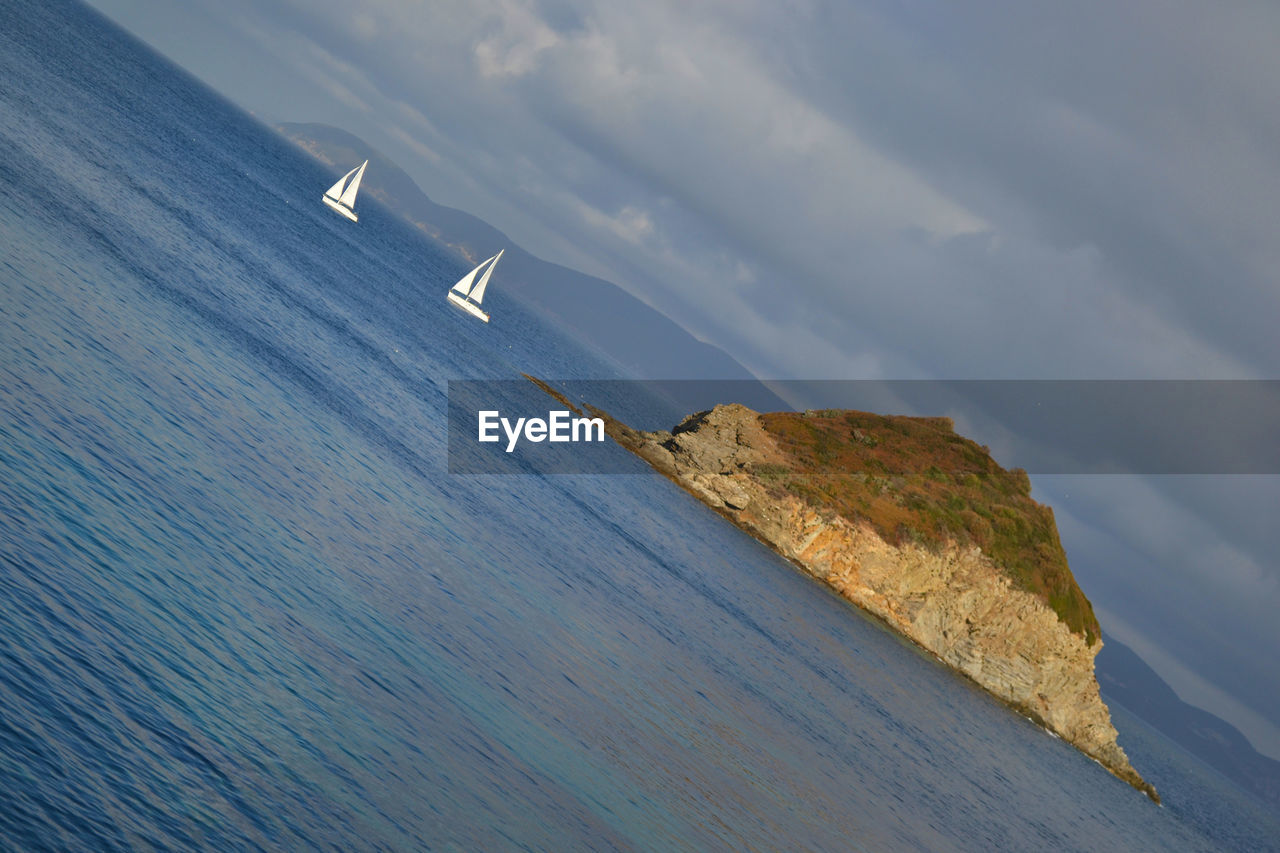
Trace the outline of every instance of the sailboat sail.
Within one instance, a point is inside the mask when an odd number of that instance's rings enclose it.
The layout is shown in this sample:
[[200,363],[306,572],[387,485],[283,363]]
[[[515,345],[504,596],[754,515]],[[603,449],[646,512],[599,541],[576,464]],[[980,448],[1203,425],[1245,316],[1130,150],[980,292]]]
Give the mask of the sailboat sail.
[[469,293],[473,282],[480,269],[493,260],[492,256],[491,258],[479,264],[453,286],[452,290],[456,291],[465,296]]
[[343,187],[346,182],[360,167],[356,167],[341,178],[330,188],[326,191],[325,195],[335,200],[340,200],[342,193]]
[[367,160],[359,168],[345,190],[342,194],[340,199],[341,203],[349,207],[353,207],[363,174],[368,162]]
[[359,221],[353,209],[361,180],[368,163],[367,159],[363,164],[351,170],[326,191],[322,199],[326,205],[352,221]]
[[500,252],[493,258],[491,263],[478,283],[470,293],[469,298],[477,304],[481,304],[485,290],[492,274],[504,250],[500,250]]

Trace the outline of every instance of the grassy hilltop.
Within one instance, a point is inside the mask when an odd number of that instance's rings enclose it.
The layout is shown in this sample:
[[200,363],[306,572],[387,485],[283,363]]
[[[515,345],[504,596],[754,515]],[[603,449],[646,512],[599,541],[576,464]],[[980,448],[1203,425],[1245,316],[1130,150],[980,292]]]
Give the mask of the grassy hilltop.
[[950,419],[885,416],[846,409],[762,414],[760,420],[787,458],[785,463],[758,463],[750,473],[768,488],[790,493],[815,507],[829,509],[851,521],[866,520],[888,543],[939,546],[948,541],[978,545],[1007,575],[1017,587],[1042,598],[1074,633],[1082,634],[1090,646],[1101,633],[1093,609],[1070,572],[1051,509],[1031,500],[1029,476],[1021,469],[1004,470],[990,456],[986,448],[955,433]]

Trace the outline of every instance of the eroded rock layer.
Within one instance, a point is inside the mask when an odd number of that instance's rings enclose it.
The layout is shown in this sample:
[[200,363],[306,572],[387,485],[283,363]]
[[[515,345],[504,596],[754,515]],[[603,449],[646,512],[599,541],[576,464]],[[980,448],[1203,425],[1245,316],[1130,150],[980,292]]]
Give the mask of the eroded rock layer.
[[778,487],[779,475],[804,467],[775,440],[754,411],[739,405],[726,405],[689,417],[670,432],[639,432],[608,418],[608,431],[616,440],[697,497],[858,606],[869,611],[1014,708],[1030,716],[1157,801],[1156,791],[1137,774],[1120,746],[1093,672],[1101,641],[1093,631],[1072,631],[1043,598],[1021,588],[977,544],[952,540],[892,543],[864,519],[849,520],[806,493],[796,495]]

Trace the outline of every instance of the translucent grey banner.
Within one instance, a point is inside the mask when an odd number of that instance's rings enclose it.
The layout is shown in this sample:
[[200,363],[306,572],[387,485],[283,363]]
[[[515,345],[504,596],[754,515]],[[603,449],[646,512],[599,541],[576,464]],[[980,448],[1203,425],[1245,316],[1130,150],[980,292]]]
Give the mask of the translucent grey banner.
[[[558,400],[531,380],[454,380],[449,382],[449,472],[459,474],[643,473],[649,468],[611,441],[574,440],[527,439],[528,425],[556,419],[561,439],[569,434],[565,419],[590,418],[592,406],[637,430],[669,430],[687,415],[725,403],[741,403],[759,411],[851,409],[885,415],[952,418],[957,433],[989,448],[996,463],[1038,474],[1280,474],[1280,380],[998,380],[712,381],[543,380],[563,397]],[[502,440],[479,441],[483,425]],[[525,419],[514,442],[509,437],[521,418]]]

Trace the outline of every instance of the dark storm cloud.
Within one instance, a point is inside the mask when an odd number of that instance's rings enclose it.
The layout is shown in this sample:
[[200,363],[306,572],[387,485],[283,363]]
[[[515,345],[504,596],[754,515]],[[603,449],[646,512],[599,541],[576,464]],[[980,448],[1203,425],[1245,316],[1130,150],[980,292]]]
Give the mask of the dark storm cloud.
[[[963,8],[889,4],[880,12],[832,3],[833,19],[807,44],[820,55],[812,68],[844,67],[838,78],[807,72],[804,82],[830,110],[849,115],[880,145],[909,161],[994,226],[995,233],[1037,241],[1045,248],[1095,250],[1106,284],[1265,375],[1273,374],[1279,352],[1268,325],[1280,311],[1280,293],[1270,284],[1275,267],[1280,178],[1275,152],[1277,117],[1270,84],[1280,73],[1275,53],[1261,33],[1276,32],[1280,9],[1230,4],[1208,13],[1197,5],[1127,3],[1025,8],[966,4]],[[1028,289],[1046,287],[1028,277]]]

